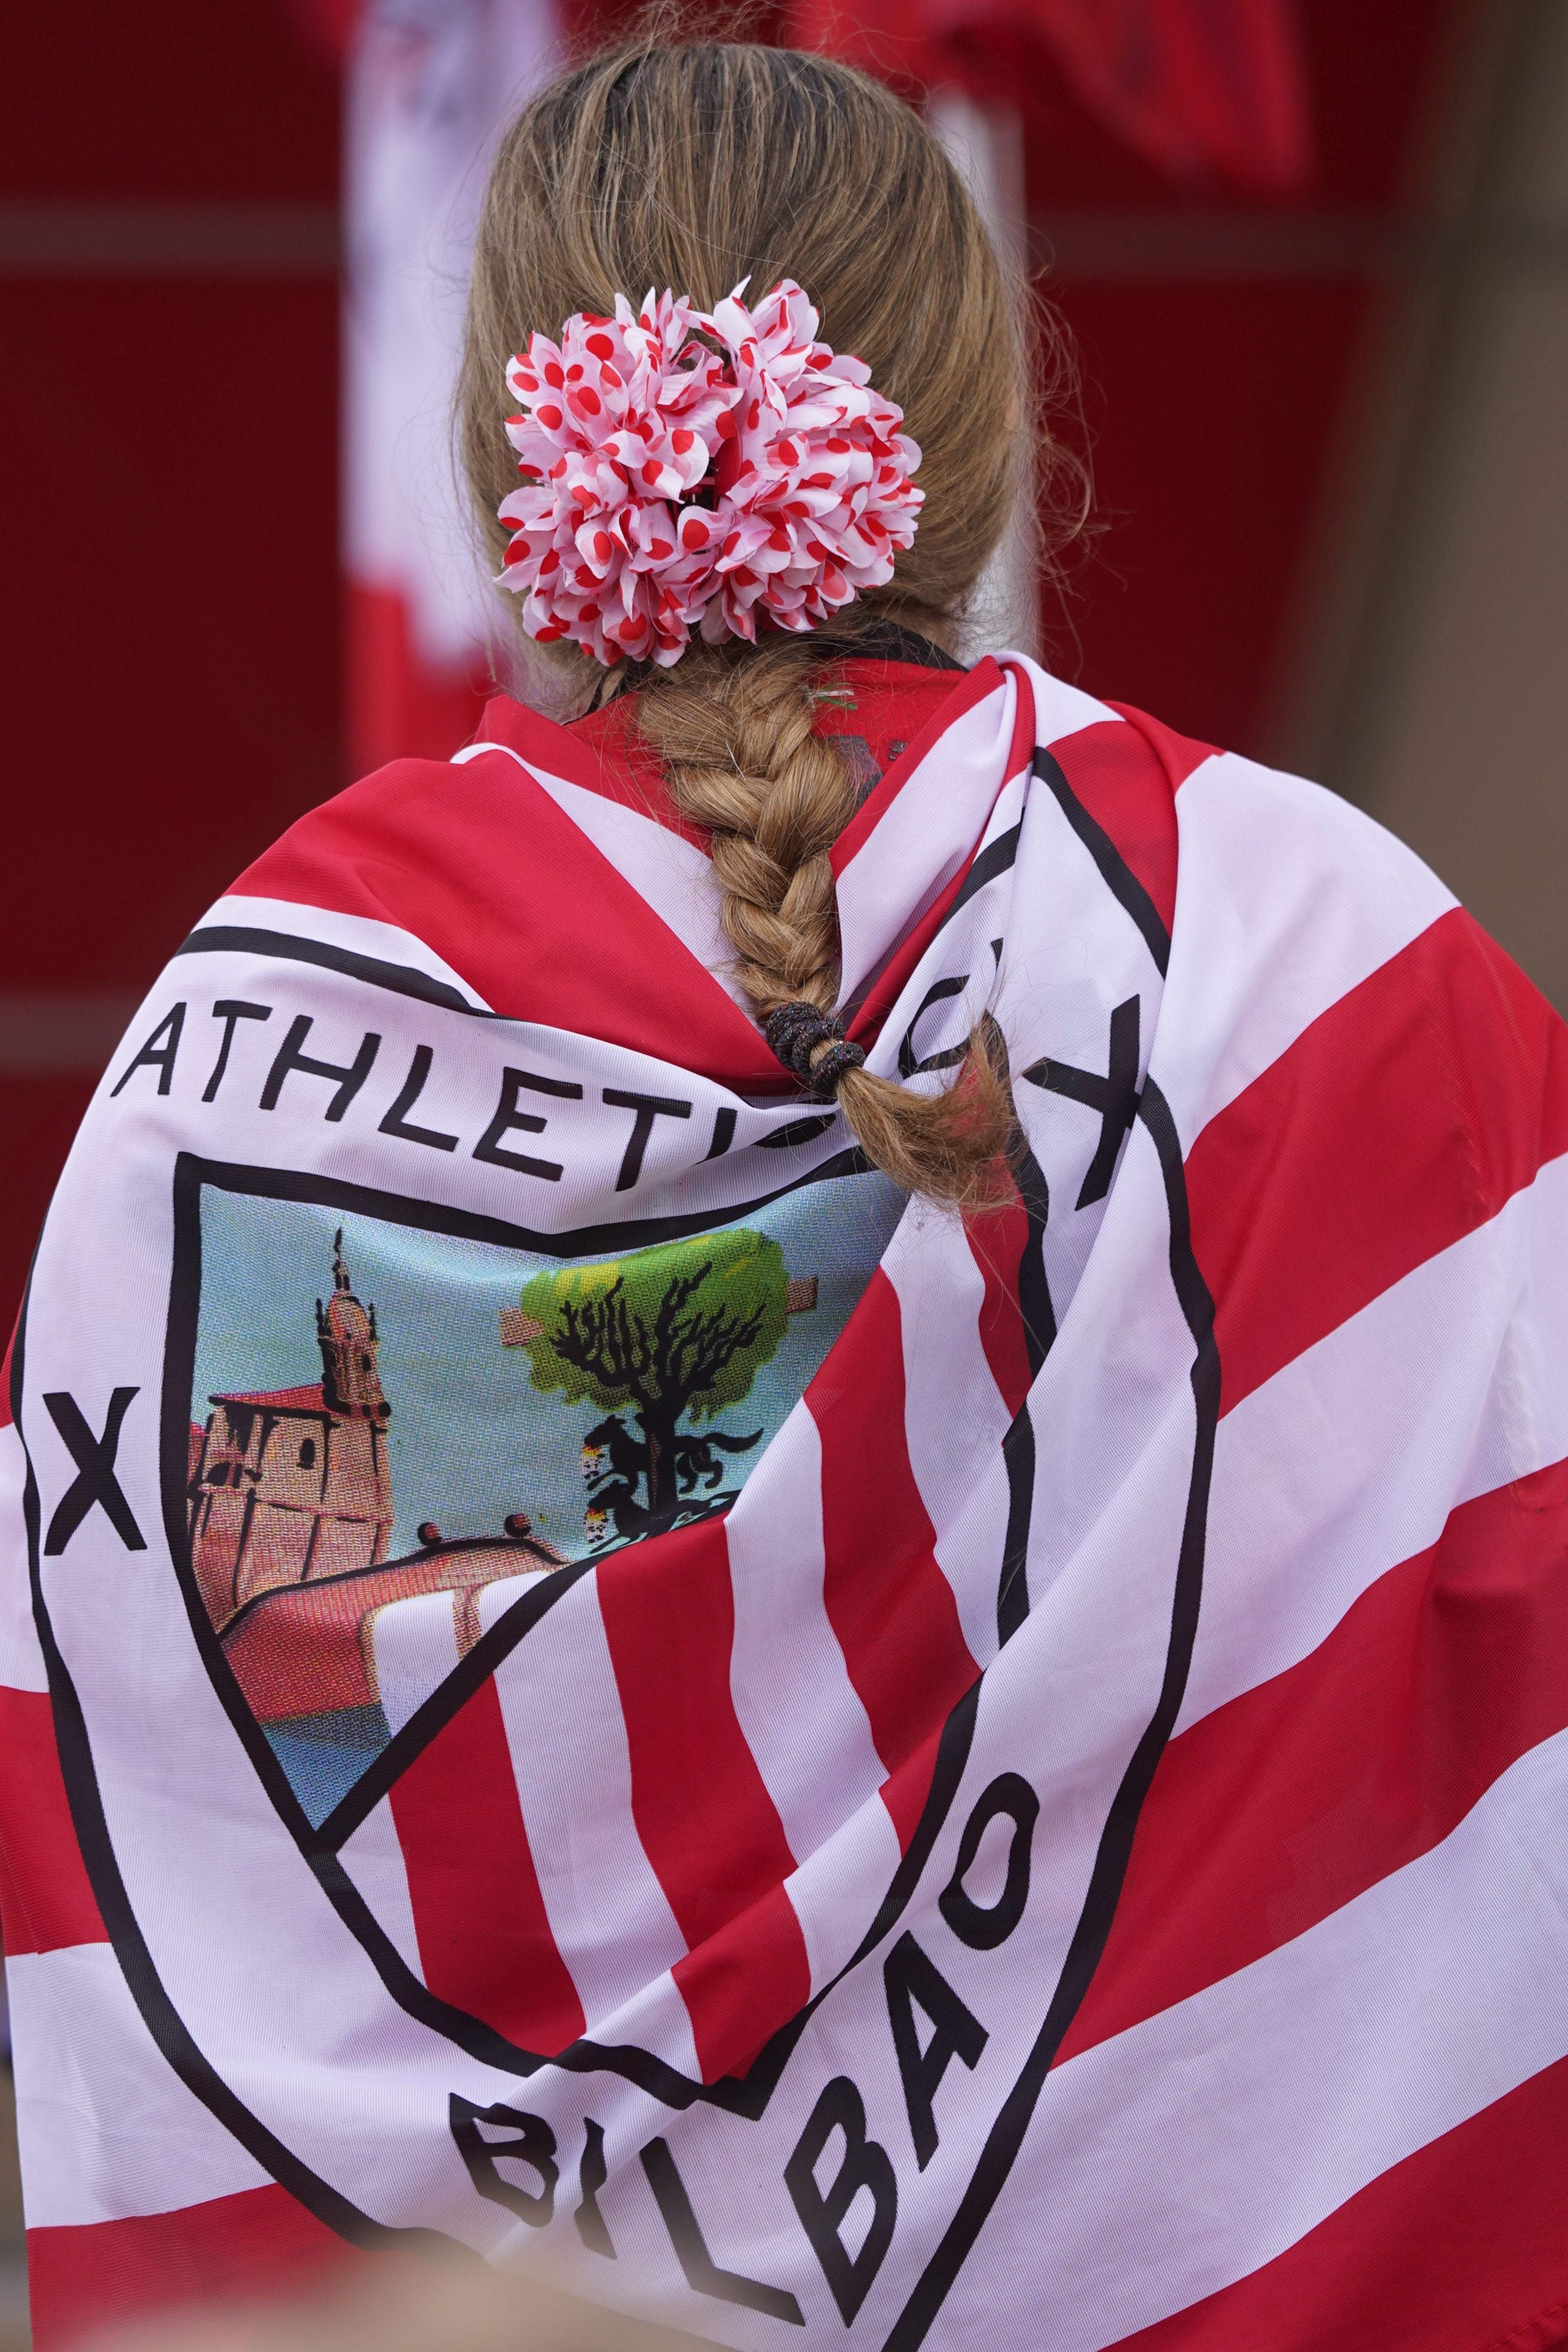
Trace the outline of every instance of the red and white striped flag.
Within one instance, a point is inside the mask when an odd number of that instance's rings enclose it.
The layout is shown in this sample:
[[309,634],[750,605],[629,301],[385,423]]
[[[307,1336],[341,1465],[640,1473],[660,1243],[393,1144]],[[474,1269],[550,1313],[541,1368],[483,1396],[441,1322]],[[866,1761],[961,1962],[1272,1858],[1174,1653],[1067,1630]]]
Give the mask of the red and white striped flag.
[[489,687],[492,597],[482,577],[454,457],[452,412],[473,227],[495,139],[532,89],[558,66],[553,0],[370,0],[357,16],[345,63],[346,110],[343,419],[343,558],[348,587],[347,688],[349,751],[354,773],[399,755],[447,754],[471,733]]
[[274,2279],[316,2247],[455,2244],[739,2347],[1015,2344],[1147,2352],[1544,2352],[1568,2307],[1564,1787],[1568,1787],[1568,1083],[1562,1024],[1412,855],[1331,794],[1184,740],[1005,656],[951,682],[835,849],[845,1004],[875,1071],[936,1087],[982,1012],[1005,1036],[1021,1129],[1013,1205],[966,1230],[864,1169],[836,1111],[795,1098],[730,989],[708,859],[614,758],[614,714],[574,731],[501,702],[456,764],[401,762],[305,818],[222,899],[157,982],[94,1100],[45,1229],[13,1361],[0,1612],[3,1903],[39,2345],[140,2301]]

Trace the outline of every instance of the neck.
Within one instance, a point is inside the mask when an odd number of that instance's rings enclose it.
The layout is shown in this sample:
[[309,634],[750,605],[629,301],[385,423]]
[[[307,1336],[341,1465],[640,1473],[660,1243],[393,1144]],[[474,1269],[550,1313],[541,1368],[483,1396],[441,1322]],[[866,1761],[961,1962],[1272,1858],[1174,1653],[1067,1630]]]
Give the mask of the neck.
[[[958,672],[963,666],[952,652],[957,625],[944,616],[922,612],[898,616],[882,612],[861,617],[856,625],[837,631],[830,625],[796,640],[824,662],[865,659]],[[635,693],[655,674],[650,664],[624,661],[590,680],[573,715],[581,718],[623,694]],[[778,639],[765,635],[761,642],[763,647]]]

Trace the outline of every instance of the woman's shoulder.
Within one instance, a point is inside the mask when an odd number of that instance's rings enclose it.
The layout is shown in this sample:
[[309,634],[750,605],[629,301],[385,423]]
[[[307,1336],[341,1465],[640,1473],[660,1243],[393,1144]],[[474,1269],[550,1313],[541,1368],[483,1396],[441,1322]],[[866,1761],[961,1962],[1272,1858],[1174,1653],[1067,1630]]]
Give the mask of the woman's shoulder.
[[1417,855],[1373,816],[1326,785],[1188,734],[1127,702],[1114,700],[1072,714],[1042,764],[1058,769],[1086,810],[1113,838],[1132,829],[1160,839],[1168,870],[1164,893],[1168,924],[1175,916],[1180,882],[1182,929],[1215,942],[1214,925],[1224,912],[1223,930],[1279,929],[1281,938],[1327,918],[1377,930],[1381,913],[1400,931],[1421,927],[1455,906],[1454,896]]
[[197,941],[224,940],[269,955],[341,963],[389,985],[414,970],[475,1008],[658,1054],[673,1034],[693,1037],[714,1067],[765,1086],[775,1067],[753,1028],[712,973],[730,953],[703,887],[709,870],[704,849],[661,822],[620,761],[591,737],[502,697],[489,706],[479,733],[448,760],[395,760],[307,813],[238,877],[205,919]]
[[536,967],[581,952],[586,912],[631,922],[637,911],[621,905],[619,831],[648,828],[652,813],[621,758],[579,730],[501,696],[490,704],[473,740],[447,759],[395,759],[305,813],[243,871],[209,912],[204,928],[353,929],[398,960],[397,940],[411,941],[454,971],[490,1009],[542,1018],[528,976]]

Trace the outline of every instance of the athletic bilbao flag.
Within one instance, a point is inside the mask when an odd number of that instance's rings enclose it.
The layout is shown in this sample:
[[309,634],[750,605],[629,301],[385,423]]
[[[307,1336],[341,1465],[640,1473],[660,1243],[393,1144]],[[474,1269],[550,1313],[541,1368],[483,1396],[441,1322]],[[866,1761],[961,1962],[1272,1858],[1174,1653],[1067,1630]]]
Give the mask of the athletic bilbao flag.
[[844,1003],[874,1071],[940,1087],[983,1018],[1006,1046],[1018,1118],[1010,1204],[968,1226],[899,1194],[856,1155],[837,1111],[795,1096],[729,989],[710,866],[616,761],[615,716],[564,730],[503,701],[454,764],[400,762],[307,816],[215,907],[153,988],[95,1097],[43,1233],[11,1370],[0,1612],[3,1905],[39,2347],[139,2299],[271,2283],[316,2245],[464,2249],[747,2351],[1038,2345],[1055,2352],[1542,2350],[1568,2296],[1562,2153],[1568,2126],[1568,1055],[1560,1022],[1416,859],[1339,799],[1179,739],[1005,656],[947,681],[834,850]]
[[357,774],[397,754],[447,753],[471,734],[490,681],[487,647],[494,614],[454,459],[452,409],[474,223],[496,135],[556,63],[553,0],[367,0],[350,35],[346,60],[343,557],[349,592],[347,696],[350,766]]

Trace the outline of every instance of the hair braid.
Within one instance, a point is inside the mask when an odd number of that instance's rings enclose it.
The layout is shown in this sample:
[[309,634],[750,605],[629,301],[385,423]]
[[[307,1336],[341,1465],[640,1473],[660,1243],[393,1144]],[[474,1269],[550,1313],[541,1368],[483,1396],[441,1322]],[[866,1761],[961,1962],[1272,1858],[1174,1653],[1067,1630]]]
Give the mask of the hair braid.
[[[857,806],[850,775],[835,745],[813,732],[816,710],[808,681],[823,648],[787,638],[768,643],[739,658],[692,646],[673,671],[653,676],[637,698],[640,730],[662,760],[676,804],[711,833],[711,860],[722,890],[721,920],[737,954],[736,974],[761,1019],[782,1004],[801,1001],[830,1012],[838,992],[839,940],[830,849]],[[950,1087],[931,1096],[853,1067],[838,1078],[834,1096],[866,1156],[900,1186],[961,1208],[981,1207],[1004,1196],[1003,1160],[1016,1121],[994,1023],[972,1034],[967,1057]]]
[[834,1000],[838,940],[829,851],[856,806],[849,773],[832,744],[812,734],[815,709],[805,686],[809,652],[794,641],[767,646],[743,662],[714,660],[681,666],[681,677],[652,681],[640,697],[641,729],[666,765],[672,794],[680,809],[710,831],[712,863],[723,892],[722,921],[739,959],[737,976],[762,1014],[782,1002],[801,997],[827,1010]]

